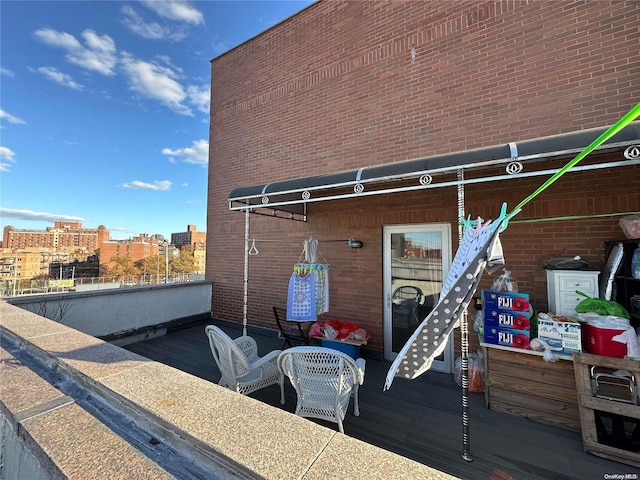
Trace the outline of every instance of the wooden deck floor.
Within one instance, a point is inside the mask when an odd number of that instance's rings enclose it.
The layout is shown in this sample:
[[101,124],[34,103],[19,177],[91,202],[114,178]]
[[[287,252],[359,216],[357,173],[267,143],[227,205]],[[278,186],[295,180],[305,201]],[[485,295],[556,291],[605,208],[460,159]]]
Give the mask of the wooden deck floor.
[[[553,480],[600,480],[613,477],[607,475],[639,473],[634,467],[600,458],[583,452],[581,434],[486,409],[482,394],[470,394],[470,450],[473,461],[469,462],[462,458],[461,390],[454,381],[453,375],[429,372],[412,381],[397,378],[389,391],[383,392],[382,388],[390,362],[367,359],[365,382],[360,391],[360,417],[353,416],[351,407],[344,423],[345,434],[399,454],[463,479],[528,480],[538,479]],[[129,350],[212,382],[218,382],[219,372],[212,357],[203,324],[171,332],[165,336],[125,346]],[[296,400],[294,391],[286,379],[286,404],[282,407],[279,402],[279,387],[273,386],[254,393],[252,397],[278,408],[294,412]],[[249,332],[258,342],[261,354],[280,347],[281,341],[273,336]],[[241,334],[240,327],[218,324],[234,338]],[[335,430],[336,424],[316,421]]]

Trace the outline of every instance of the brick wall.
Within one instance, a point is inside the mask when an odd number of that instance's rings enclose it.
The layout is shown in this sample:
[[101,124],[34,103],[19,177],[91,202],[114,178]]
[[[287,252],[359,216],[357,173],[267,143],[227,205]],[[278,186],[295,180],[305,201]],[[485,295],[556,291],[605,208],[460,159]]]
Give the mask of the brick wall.
[[158,244],[151,242],[129,243],[108,242],[102,244],[100,250],[100,266],[106,265],[108,269],[111,268],[116,264],[113,260],[116,256],[121,255],[130,256],[132,263],[135,263],[151,256],[158,255]]
[[[238,321],[242,320],[243,284],[244,213],[228,211],[227,197],[232,188],[340,171],[603,126],[613,123],[638,101],[640,86],[640,2],[450,2],[345,2],[324,0],[212,61],[212,90],[208,213],[207,278],[213,282],[212,310],[217,317]],[[251,238],[288,240],[293,243],[257,243],[261,254],[250,258],[249,321],[253,324],[274,327],[269,306],[285,303],[288,278],[302,251],[302,239],[312,235],[320,240],[320,251],[331,265],[331,315],[354,319],[373,332],[371,347],[382,350],[382,226],[450,221],[455,238],[457,214],[455,187],[415,192],[309,204],[307,223],[251,216]],[[549,257],[579,254],[596,266],[603,265],[604,241],[622,237],[616,216],[557,222],[512,224],[502,236],[508,263],[522,291],[528,291],[539,308],[547,308],[543,264]],[[639,166],[568,174],[524,209],[515,220],[573,215],[599,215],[639,210]],[[512,207],[544,181],[544,176],[467,187],[467,212],[489,218],[496,216],[503,200]],[[361,250],[348,249],[346,242],[328,242],[353,237],[365,242]]]

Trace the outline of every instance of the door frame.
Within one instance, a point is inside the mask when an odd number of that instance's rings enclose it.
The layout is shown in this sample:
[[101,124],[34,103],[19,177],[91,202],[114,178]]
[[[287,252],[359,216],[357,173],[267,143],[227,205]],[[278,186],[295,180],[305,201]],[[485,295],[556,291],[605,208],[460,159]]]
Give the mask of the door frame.
[[[383,298],[384,322],[383,326],[384,356],[385,360],[394,360],[398,352],[392,352],[392,306],[391,297],[392,293],[391,250],[391,235],[395,233],[438,232],[442,235],[442,257],[443,279],[447,277],[452,261],[452,246],[451,223],[423,223],[419,224],[389,225],[383,227]],[[454,362],[454,335],[452,334],[447,341],[447,346],[443,354],[444,360],[434,360],[432,366],[433,370],[449,373],[453,372]]]

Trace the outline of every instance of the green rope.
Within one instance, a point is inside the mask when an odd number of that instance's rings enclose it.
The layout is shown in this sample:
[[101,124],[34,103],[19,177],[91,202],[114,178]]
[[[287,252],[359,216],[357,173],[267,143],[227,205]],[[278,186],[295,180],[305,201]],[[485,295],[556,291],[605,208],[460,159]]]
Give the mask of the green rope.
[[577,220],[610,217],[631,215],[640,213],[640,212],[624,212],[620,213],[613,213],[601,214],[583,215],[565,216],[555,217],[537,218],[511,221],[510,224],[533,223],[537,223],[558,221],[573,220]]
[[637,103],[632,109],[613,125],[598,137],[572,160],[563,167],[545,182],[531,194],[521,201],[505,219],[502,225],[506,225],[510,218],[517,214],[522,208],[526,204],[538,195],[553,183],[561,176],[574,166],[600,145],[616,134],[640,115],[640,103]]

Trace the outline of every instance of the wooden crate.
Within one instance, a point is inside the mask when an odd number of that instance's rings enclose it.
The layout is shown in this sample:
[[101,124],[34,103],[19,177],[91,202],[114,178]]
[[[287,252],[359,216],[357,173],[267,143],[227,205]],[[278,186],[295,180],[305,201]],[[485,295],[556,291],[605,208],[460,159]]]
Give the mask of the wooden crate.
[[607,415],[637,419],[640,423],[640,406],[625,402],[594,397],[591,373],[591,367],[602,367],[614,370],[625,370],[635,375],[636,380],[640,382],[640,362],[633,360],[628,360],[582,353],[575,353],[574,358],[574,365],[576,386],[578,394],[578,404],[584,451],[588,453],[630,465],[640,467],[640,453],[599,443],[596,424],[596,412],[602,412]]
[[580,425],[575,384],[574,366],[569,356],[552,363],[544,362],[541,353],[503,348],[485,347],[485,400],[490,409],[524,417],[533,421],[552,425],[575,431],[580,431]]

